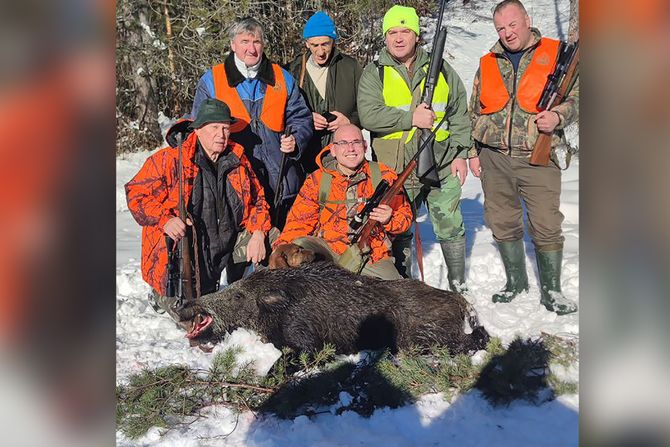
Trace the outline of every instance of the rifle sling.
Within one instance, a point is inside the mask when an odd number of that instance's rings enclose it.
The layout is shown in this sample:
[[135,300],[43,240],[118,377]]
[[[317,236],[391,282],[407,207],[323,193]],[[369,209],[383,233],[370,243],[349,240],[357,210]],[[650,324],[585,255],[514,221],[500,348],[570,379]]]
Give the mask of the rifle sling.
[[299,80],[299,87],[303,90],[306,68],[307,54],[303,52],[301,60],[301,66]]
[[417,260],[418,265],[422,282],[425,282],[424,273],[422,244],[421,240],[419,223],[416,219],[416,215],[417,213],[415,203],[416,202],[412,201],[412,210],[414,215],[415,233],[415,241]]

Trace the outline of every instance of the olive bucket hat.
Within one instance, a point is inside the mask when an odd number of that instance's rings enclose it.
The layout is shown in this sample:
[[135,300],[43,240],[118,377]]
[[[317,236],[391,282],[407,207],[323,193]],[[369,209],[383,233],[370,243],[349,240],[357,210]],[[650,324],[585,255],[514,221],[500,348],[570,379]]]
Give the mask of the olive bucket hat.
[[192,129],[197,129],[209,123],[224,122],[235,123],[237,120],[231,116],[231,111],[227,104],[215,98],[208,98],[202,102],[196,118],[189,126]]

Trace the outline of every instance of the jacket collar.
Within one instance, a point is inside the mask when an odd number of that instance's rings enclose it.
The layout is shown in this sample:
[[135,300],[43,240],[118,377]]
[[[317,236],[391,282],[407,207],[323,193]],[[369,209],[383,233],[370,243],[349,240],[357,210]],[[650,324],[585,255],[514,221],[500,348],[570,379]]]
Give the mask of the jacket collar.
[[328,64],[328,67],[332,67],[338,60],[342,58],[342,56],[337,47],[334,47],[333,49],[333,53],[330,58],[330,60]]
[[333,50],[333,54],[330,61],[329,66],[333,66],[335,63],[341,59],[342,59],[342,55],[336,46]]
[[324,148],[319,154],[316,159],[316,163],[323,171],[327,172],[334,177],[348,177],[351,182],[357,182],[368,177],[369,173],[368,162],[364,159],[358,169],[354,174],[347,176],[338,170],[337,165],[337,161],[334,156],[331,155],[330,150],[332,146],[332,142]]
[[[226,173],[231,170],[231,169],[240,165],[240,160],[238,154],[235,153],[235,143],[228,145],[226,149],[219,157],[216,162],[218,173]],[[211,164],[213,163],[206,154],[204,149],[196,137],[195,146],[195,156],[194,161],[200,168],[204,169],[211,170]]]
[[[246,79],[235,66],[234,53],[231,51],[224,61],[224,66],[228,83],[230,87],[235,87]],[[271,63],[267,57],[263,54],[256,78],[255,78],[268,85],[273,86],[275,85],[275,78]]]

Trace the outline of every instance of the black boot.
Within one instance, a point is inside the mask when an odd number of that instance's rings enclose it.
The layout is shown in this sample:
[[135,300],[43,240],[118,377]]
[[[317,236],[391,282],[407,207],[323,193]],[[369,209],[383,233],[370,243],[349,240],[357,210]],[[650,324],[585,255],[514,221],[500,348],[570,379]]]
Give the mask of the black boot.
[[491,300],[495,303],[505,303],[509,302],[521,293],[528,291],[528,279],[526,269],[524,245],[522,240],[507,242],[498,242],[497,244],[505,269],[507,281],[504,289],[500,292],[493,295]]
[[560,281],[562,257],[562,249],[547,251],[541,251],[536,248],[536,254],[541,286],[541,302],[547,309],[560,315],[570,314],[578,310],[577,304],[567,298],[562,294]]
[[397,235],[392,242],[392,252],[395,259],[395,267],[403,278],[412,278],[412,246],[411,248],[413,234],[410,232]]
[[441,241],[440,244],[447,267],[448,271],[448,279],[450,290],[456,292],[466,292],[467,288],[465,284],[465,237],[460,238],[452,241]]

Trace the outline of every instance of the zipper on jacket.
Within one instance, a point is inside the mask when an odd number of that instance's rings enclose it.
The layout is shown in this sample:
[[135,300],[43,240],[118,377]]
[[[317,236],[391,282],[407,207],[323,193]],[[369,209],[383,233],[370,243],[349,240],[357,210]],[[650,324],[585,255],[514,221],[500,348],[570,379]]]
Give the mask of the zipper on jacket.
[[513,88],[512,93],[510,97],[511,102],[510,115],[508,134],[508,146],[510,157],[512,152],[512,143],[513,121],[514,117],[513,115],[514,111],[514,107],[516,99],[516,92],[517,88],[516,84],[517,78],[517,69],[514,68],[514,64],[512,62],[507,56],[503,55],[508,61],[512,66],[514,74],[513,77]]
[[512,152],[512,142],[513,122],[514,116],[513,116],[516,97],[517,85],[516,87],[518,67],[521,65],[521,60],[525,57],[530,53],[531,49],[534,51],[539,43],[539,40],[536,44],[525,50],[518,63],[517,69],[514,69],[514,65],[510,59],[503,53],[502,55],[512,66],[514,72],[513,83],[513,90],[510,98],[512,102],[510,112],[510,117],[508,143],[510,157]]

